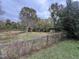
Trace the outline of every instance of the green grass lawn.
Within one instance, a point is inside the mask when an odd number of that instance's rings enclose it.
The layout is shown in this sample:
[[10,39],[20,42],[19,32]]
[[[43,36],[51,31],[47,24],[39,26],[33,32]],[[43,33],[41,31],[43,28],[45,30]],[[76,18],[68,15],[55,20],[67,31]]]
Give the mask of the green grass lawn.
[[43,50],[33,54],[34,55],[29,56],[28,59],[79,59],[79,40],[78,42],[72,41],[63,41],[65,42],[61,42],[55,45],[53,45],[53,46],[46,49],[43,49]]

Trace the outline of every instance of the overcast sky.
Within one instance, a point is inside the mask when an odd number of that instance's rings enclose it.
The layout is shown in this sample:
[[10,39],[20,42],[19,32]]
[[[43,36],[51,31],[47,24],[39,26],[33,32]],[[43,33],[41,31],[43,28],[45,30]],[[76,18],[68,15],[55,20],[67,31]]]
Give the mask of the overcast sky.
[[[65,5],[65,0],[1,0],[2,1],[2,7],[5,12],[5,14],[3,15],[3,18],[8,18],[14,20],[14,21],[18,21],[18,18],[19,18],[19,13],[21,9],[26,6],[26,7],[31,7],[37,11],[37,15],[38,15],[38,17],[41,17],[41,18],[48,18],[50,15],[49,11],[48,11],[49,6],[53,3],[57,2],[57,3],[59,3],[59,4],[64,4]],[[15,20],[14,19],[15,19]]]

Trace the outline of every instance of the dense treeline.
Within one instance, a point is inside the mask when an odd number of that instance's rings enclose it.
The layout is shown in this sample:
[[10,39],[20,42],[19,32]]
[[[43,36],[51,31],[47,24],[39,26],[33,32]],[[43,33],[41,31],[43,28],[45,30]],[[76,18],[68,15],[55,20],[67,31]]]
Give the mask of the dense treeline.
[[0,24],[0,28],[1,32],[3,30],[22,30],[22,28],[20,27],[22,27],[20,23],[18,22],[14,22],[8,19],[6,21],[2,21],[1,19]]
[[[8,19],[4,21],[1,20],[0,23],[0,31],[4,30],[3,31],[15,30],[26,31],[26,26],[23,25],[22,22],[14,22],[9,19]],[[45,20],[39,19],[37,20],[39,21],[35,22],[35,26],[30,27],[29,25],[28,31],[35,31],[40,32],[41,31],[46,32],[50,30],[48,29],[52,27],[52,26],[50,22],[50,20]]]
[[[54,12],[51,12],[51,15],[53,19],[55,17],[55,14],[56,16],[59,16],[59,20],[58,20],[59,22],[56,21],[56,18],[54,19],[54,24],[55,26],[54,26],[56,28],[57,27],[56,25],[59,24],[58,26],[61,28],[61,31],[64,31],[67,34],[67,37],[69,37],[69,38],[79,38],[79,2],[78,1],[75,1],[75,2],[71,0],[67,0],[67,6],[65,7],[62,6],[62,5],[59,5],[56,3],[56,4],[53,4],[51,5],[51,10],[53,10]],[[61,6],[61,7],[60,7]],[[56,23],[57,22],[57,23]]]

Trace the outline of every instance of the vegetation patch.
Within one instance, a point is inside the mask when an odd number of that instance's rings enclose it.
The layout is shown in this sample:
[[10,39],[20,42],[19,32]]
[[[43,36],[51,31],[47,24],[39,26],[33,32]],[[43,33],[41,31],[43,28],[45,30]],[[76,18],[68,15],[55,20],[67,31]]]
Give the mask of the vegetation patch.
[[26,32],[28,33],[24,33],[17,35],[16,39],[17,38],[18,39],[22,39],[26,40],[35,39],[36,37],[36,39],[41,37],[44,36],[48,35],[48,33],[42,32]]
[[20,33],[22,31],[7,31],[9,32],[4,32],[0,33],[0,38],[1,42],[5,42],[3,43],[8,42],[9,42],[13,40],[21,40],[19,39],[24,40],[29,40],[42,37],[43,36],[45,36],[49,34],[45,32],[32,32]]
[[70,41],[65,41],[63,42],[62,42],[58,44],[47,49],[45,49],[41,51],[39,51],[39,52],[34,54],[34,55],[29,56],[28,59],[79,59],[79,48],[78,50],[79,44],[79,40],[78,42]]

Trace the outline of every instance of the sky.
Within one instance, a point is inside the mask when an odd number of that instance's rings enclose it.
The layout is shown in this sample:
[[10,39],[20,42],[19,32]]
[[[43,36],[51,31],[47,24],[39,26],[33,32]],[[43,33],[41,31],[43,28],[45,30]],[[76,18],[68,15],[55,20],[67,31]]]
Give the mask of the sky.
[[1,16],[3,17],[1,18],[10,19],[14,21],[18,21],[19,17],[19,14],[22,8],[25,7],[30,7],[36,10],[37,12],[38,17],[45,19],[49,17],[50,16],[50,12],[48,10],[51,4],[57,2],[57,3],[65,5],[65,0],[1,0],[2,4],[1,3],[2,7],[2,8],[5,12],[5,14]]

